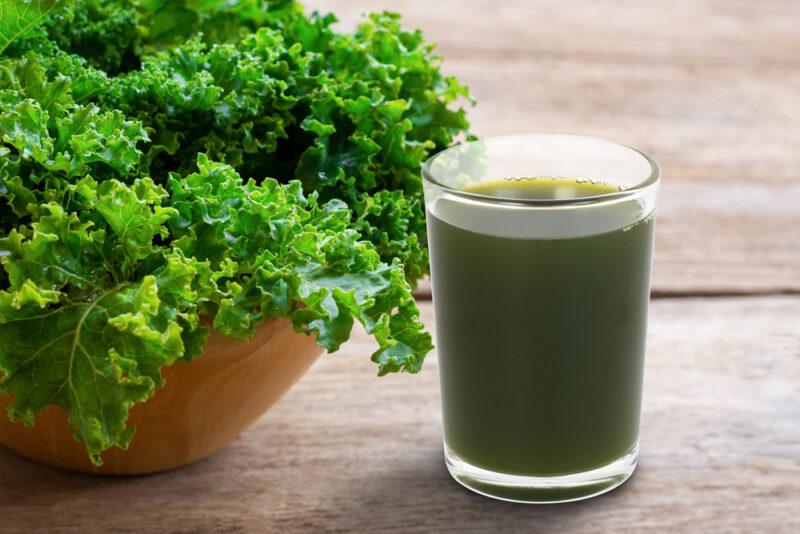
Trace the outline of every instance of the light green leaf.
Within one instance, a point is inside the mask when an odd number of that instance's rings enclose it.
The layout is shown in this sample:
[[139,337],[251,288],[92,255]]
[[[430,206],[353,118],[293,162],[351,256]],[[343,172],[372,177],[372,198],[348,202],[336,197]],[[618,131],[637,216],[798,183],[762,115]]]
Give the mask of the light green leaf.
[[101,183],[98,188],[96,208],[116,235],[124,258],[124,263],[121,267],[124,273],[133,268],[135,262],[143,259],[154,252],[153,239],[158,236],[165,239],[168,235],[168,230],[165,224],[171,217],[177,214],[177,210],[156,205],[167,195],[163,188],[156,186],[150,178],[137,179],[132,188],[114,179]]
[[134,429],[126,425],[129,409],[133,404],[147,400],[162,383],[160,368],[175,362],[184,352],[180,325],[168,317],[170,312],[162,307],[154,277],[146,277],[138,284],[125,284],[114,287],[86,301],[67,303],[58,308],[42,310],[37,316],[24,313],[6,315],[0,327],[0,391],[14,395],[15,400],[8,410],[11,419],[33,424],[35,414],[49,405],[61,405],[69,414],[69,424],[76,438],[85,443],[93,463],[100,465],[102,452],[111,447],[127,448]]
[[13,41],[39,22],[63,2],[60,0],[0,0],[0,54]]

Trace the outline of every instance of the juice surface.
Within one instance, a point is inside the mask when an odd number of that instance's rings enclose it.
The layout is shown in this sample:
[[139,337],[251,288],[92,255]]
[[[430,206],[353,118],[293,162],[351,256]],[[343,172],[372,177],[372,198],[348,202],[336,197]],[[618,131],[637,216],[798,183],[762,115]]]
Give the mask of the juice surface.
[[463,191],[487,196],[514,199],[547,199],[580,198],[612,193],[620,191],[619,187],[602,182],[584,181],[578,181],[573,179],[563,178],[536,177],[531,178],[520,177],[473,183],[468,185],[462,189]]
[[[649,216],[631,226],[597,234],[556,239],[520,239],[487,235],[455,226],[427,213],[443,409],[445,441],[452,451],[468,463],[493,471],[536,476],[564,475],[601,467],[624,455],[638,440],[638,435],[651,258],[654,222]],[[620,190],[616,186],[542,177],[534,180],[505,180],[464,189],[485,195],[509,198],[555,198],[596,195]]]

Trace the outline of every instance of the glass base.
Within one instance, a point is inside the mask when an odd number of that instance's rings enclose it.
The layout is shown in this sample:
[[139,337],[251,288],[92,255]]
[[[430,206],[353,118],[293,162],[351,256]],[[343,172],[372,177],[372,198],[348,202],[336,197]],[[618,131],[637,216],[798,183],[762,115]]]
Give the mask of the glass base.
[[590,498],[608,492],[625,482],[635,470],[638,458],[638,442],[620,458],[602,467],[587,471],[565,475],[540,477],[534,476],[522,476],[486,470],[466,462],[459,457],[445,444],[445,457],[447,468],[454,479],[467,488],[477,493],[500,500],[523,503],[555,503],[575,501]]

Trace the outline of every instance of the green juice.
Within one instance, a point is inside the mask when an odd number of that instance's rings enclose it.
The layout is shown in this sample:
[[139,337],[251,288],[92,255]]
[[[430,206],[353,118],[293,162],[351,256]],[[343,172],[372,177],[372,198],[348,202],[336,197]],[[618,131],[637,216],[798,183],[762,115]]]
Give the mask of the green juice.
[[[547,237],[507,237],[464,228],[438,217],[435,210],[428,212],[428,227],[446,446],[461,459],[482,469],[519,475],[550,476],[582,472],[610,464],[637,444],[638,434],[654,220],[644,213],[630,224],[614,225],[616,212],[624,221],[633,206],[623,203],[605,210],[611,214],[604,225],[590,226],[564,238],[557,228]],[[509,199],[547,199],[587,197],[620,191],[612,185],[563,179],[539,178],[502,180],[465,187],[466,192]]]

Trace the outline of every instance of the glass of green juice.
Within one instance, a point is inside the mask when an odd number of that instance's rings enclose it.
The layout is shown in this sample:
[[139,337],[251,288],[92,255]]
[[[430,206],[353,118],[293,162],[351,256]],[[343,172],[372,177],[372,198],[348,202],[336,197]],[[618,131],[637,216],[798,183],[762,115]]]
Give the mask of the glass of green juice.
[[458,145],[438,153],[424,164],[422,173],[426,207],[446,462],[451,475],[467,488],[488,496],[517,502],[565,502],[602,494],[623,483],[636,468],[655,212],[661,170],[653,159],[632,148],[593,137],[558,134],[528,134],[492,138]]

